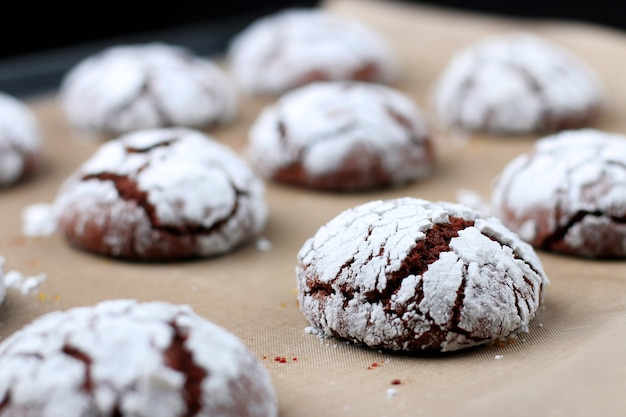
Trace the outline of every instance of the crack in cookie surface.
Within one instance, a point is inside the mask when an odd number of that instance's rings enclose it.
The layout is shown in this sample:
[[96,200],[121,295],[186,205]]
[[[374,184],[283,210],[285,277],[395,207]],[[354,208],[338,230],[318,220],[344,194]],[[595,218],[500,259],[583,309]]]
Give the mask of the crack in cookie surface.
[[87,393],[91,394],[93,389],[93,385],[91,375],[91,364],[92,360],[88,354],[73,346],[66,343],[62,348],[62,352],[78,361],[83,363],[84,367],[84,382],[82,388]]
[[194,363],[193,353],[188,350],[184,345],[189,336],[175,323],[170,323],[174,332],[170,346],[164,350],[165,365],[184,374],[185,378],[183,395],[187,406],[187,411],[184,417],[194,417],[202,408],[202,385],[203,381],[208,374],[206,370]]
[[10,390],[7,390],[4,396],[0,402],[0,413],[9,403],[10,405],[11,399],[11,395]]
[[128,144],[124,147],[125,151],[130,154],[137,153],[149,153],[154,150],[158,148],[163,148],[173,146],[176,142],[180,140],[180,138],[176,136],[172,136],[171,138],[162,138],[158,141],[153,144],[146,146],[141,147]]
[[184,223],[179,225],[163,224],[159,219],[154,205],[149,202],[149,191],[142,191],[134,179],[125,175],[120,175],[108,173],[102,173],[100,174],[90,174],[83,177],[82,180],[87,181],[93,179],[104,181],[109,181],[113,183],[121,198],[125,200],[135,201],[145,212],[153,228],[174,235],[205,235],[214,233],[222,228],[230,219],[235,218],[239,205],[238,200],[247,194],[235,189],[236,198],[235,203],[228,214],[222,218],[217,220],[209,227],[200,224],[188,223]]
[[425,232],[425,237],[417,242],[412,250],[402,262],[399,269],[387,275],[386,284],[384,289],[380,291],[375,288],[365,293],[366,298],[372,302],[381,302],[386,308],[390,308],[390,301],[392,297],[399,289],[404,279],[410,275],[421,276],[428,270],[428,266],[438,260],[441,253],[452,250],[449,245],[451,239],[458,236],[458,231],[474,225],[473,221],[462,219],[464,218],[450,217],[448,222],[444,223],[437,223]]

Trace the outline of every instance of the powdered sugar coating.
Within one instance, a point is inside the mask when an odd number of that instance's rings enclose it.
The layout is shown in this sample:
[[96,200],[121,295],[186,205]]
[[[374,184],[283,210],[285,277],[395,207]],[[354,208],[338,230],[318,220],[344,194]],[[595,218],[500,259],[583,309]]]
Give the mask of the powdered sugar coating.
[[320,9],[296,9],[287,9],[259,19],[235,36],[228,49],[227,57],[234,77],[244,91],[254,94],[280,94],[290,89],[301,86],[309,82],[321,80],[358,80],[388,83],[396,79],[398,72],[396,58],[389,44],[377,33],[361,22]]
[[67,73],[61,84],[60,97],[64,112],[72,126],[87,134],[95,136],[114,136],[140,129],[179,126],[195,128],[208,128],[218,123],[230,121],[235,115],[237,104],[237,93],[235,85],[228,75],[212,61],[195,55],[192,51],[179,46],[156,42],[143,44],[116,45],[85,58]]
[[328,334],[377,348],[410,351],[452,351],[509,337],[528,330],[529,321],[533,318],[542,299],[548,280],[533,249],[494,218],[481,218],[478,213],[462,205],[405,197],[397,199],[372,201],[344,211],[322,227],[300,248],[296,273],[301,310],[310,324]]
[[581,129],[562,132],[540,138],[530,152],[517,156],[502,170],[492,189],[491,203],[493,211],[508,227],[515,231],[524,239],[538,248],[587,257],[626,257],[626,136],[594,129]]
[[15,97],[0,92],[0,187],[8,186],[33,173],[39,164],[42,150],[42,137],[38,121],[34,112],[24,103]]
[[202,132],[184,128],[165,128],[132,132],[103,144],[93,156],[64,182],[53,205],[59,219],[59,227],[70,241],[87,249],[115,257],[152,260],[165,260],[222,254],[249,240],[264,228],[267,217],[264,185],[243,159],[231,149]]
[[266,369],[235,335],[194,313],[190,307],[160,302],[139,303],[133,300],[110,300],[88,307],[81,307],[45,314],[0,343],[0,412],[1,416],[44,417],[131,416],[169,417],[174,416],[272,417],[277,415],[275,392]]
[[399,91],[386,86],[363,82],[347,81],[342,82],[316,82],[286,93],[278,101],[264,109],[250,130],[247,153],[250,159],[263,176],[277,180],[317,188],[336,190],[354,190],[376,188],[401,184],[428,176],[436,162],[429,131],[419,109],[411,99]]
[[442,124],[467,130],[511,134],[551,131],[588,126],[594,121],[600,110],[604,95],[600,81],[595,73],[583,62],[570,52],[535,35],[517,32],[510,34],[488,38],[475,43],[455,54],[436,83],[433,94],[434,108]]

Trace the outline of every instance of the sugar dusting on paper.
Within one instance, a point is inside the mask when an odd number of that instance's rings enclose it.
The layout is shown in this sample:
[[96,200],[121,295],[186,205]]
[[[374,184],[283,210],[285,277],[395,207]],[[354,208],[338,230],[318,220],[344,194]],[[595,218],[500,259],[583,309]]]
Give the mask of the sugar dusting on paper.
[[27,275],[16,270],[10,270],[4,273],[5,258],[0,257],[0,302],[1,302],[5,293],[6,289],[10,288],[18,290],[23,294],[27,294],[37,289],[41,283],[45,281],[47,278],[46,274],[41,273],[36,275]]
[[48,236],[53,234],[57,229],[57,221],[52,204],[44,203],[33,203],[23,208],[21,215],[22,219],[22,235],[27,236],[35,237],[42,236]]

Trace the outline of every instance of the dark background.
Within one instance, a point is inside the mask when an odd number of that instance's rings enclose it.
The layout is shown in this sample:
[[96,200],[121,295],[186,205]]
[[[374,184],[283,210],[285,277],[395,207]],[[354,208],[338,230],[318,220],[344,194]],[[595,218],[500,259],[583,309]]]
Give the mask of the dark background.
[[430,4],[445,7],[451,7],[463,10],[506,16],[530,18],[544,18],[574,21],[599,24],[617,29],[626,29],[626,3],[616,0],[577,1],[525,0],[518,1],[512,0],[476,0],[472,1],[452,0],[435,0],[429,1],[425,0],[415,3]]
[[[63,73],[85,56],[114,44],[157,40],[184,45],[203,55],[210,55],[223,51],[231,37],[257,18],[287,7],[312,7],[321,3],[316,0],[283,0],[261,1],[246,0],[200,1],[196,0],[160,1],[142,3],[115,0],[104,3],[84,2],[39,2],[4,2],[0,11],[0,90],[21,97],[48,91],[57,87]],[[600,24],[618,29],[626,29],[625,6],[616,1],[598,0],[591,3],[586,2],[481,0],[472,1],[446,0],[428,1],[396,0],[498,15],[531,18],[552,18]]]
[[207,25],[208,32],[221,39],[223,35],[229,35],[229,28],[237,28],[242,24],[254,18],[285,7],[308,6],[318,4],[313,0],[276,0],[268,1],[234,0],[210,1],[184,0],[164,2],[160,1],[139,4],[128,1],[112,0],[100,4],[92,2],[41,2],[35,6],[32,2],[18,1],[6,5],[6,0],[0,9],[0,31],[2,35],[0,45],[0,57],[5,57],[116,37],[141,34],[145,32],[160,31],[184,26],[202,24]]

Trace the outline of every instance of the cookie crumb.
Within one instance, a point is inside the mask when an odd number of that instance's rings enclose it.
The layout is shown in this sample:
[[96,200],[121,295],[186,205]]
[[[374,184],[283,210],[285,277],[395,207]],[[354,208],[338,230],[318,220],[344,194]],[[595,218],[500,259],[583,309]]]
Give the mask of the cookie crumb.
[[256,242],[256,247],[258,251],[265,252],[270,251],[272,248],[272,244],[268,239],[264,238],[258,238]]
[[47,279],[47,276],[43,273],[38,275],[30,276],[26,276],[20,272],[15,270],[9,270],[4,276],[4,283],[7,288],[12,288],[17,289],[23,294],[27,294],[33,291],[39,287],[39,285]]
[[52,235],[57,229],[57,222],[52,205],[47,203],[35,203],[24,207],[21,213],[22,223],[22,234],[25,236],[36,237]]
[[307,326],[306,328],[305,326],[304,333],[307,334],[313,334],[318,336],[319,337],[324,337],[324,334],[322,330],[318,328],[311,326]]
[[374,362],[366,368],[369,370],[371,370],[378,367],[380,365],[376,362]]

